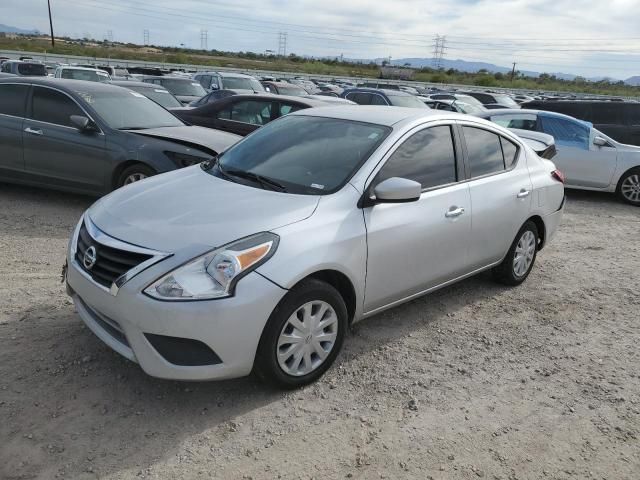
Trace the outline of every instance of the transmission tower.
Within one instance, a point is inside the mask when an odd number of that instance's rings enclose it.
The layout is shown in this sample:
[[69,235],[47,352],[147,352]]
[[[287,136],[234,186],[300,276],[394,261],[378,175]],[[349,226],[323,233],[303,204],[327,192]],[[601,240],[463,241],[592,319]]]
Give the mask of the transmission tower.
[[107,39],[111,44],[113,41],[113,32],[112,30],[108,30],[107,33]]
[[287,32],[280,32],[279,34],[278,51],[278,55],[284,57],[286,56],[287,46]]
[[143,31],[144,45],[147,46],[149,45],[149,31],[148,29],[144,29]]
[[208,31],[204,29],[202,29],[200,33],[201,50],[208,50]]
[[434,46],[432,64],[434,69],[439,69],[443,67],[443,62],[444,52],[446,48],[446,36],[435,35],[434,40]]

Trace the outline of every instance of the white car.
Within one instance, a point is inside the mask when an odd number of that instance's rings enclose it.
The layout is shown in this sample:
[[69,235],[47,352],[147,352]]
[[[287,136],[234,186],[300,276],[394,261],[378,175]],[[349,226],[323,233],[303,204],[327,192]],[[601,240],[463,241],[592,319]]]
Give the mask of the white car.
[[203,380],[239,377],[253,372],[283,387],[297,387],[315,381],[331,366],[341,347],[348,325],[490,268],[498,281],[513,286],[523,283],[532,270],[538,252],[551,240],[561,220],[565,198],[562,177],[551,161],[541,158],[515,134],[494,124],[473,117],[430,110],[376,106],[330,106],[297,111],[267,124],[225,151],[217,160],[144,180],[118,190],[98,201],[81,217],[68,247],[67,288],[83,321],[101,340],[155,377],[189,380]]
[[616,193],[624,202],[640,207],[640,147],[619,143],[593,127],[590,123],[562,114],[546,111],[518,109],[504,109],[486,112],[478,116],[492,121],[504,127],[543,132],[554,137],[557,151],[554,161],[566,177],[566,187],[571,188]]
[[107,83],[111,81],[111,76],[107,73],[101,70],[83,67],[71,66],[60,66],[56,68],[54,76],[58,78],[91,81]]

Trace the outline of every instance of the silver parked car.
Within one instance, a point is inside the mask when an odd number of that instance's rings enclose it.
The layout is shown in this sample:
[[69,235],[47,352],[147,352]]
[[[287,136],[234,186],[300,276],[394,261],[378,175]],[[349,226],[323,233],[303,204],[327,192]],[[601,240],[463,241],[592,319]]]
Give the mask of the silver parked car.
[[566,115],[547,111],[518,109],[518,110],[505,109],[483,113],[478,116],[492,121],[504,127],[543,132],[554,137],[557,148],[557,154],[554,161],[566,177],[566,187],[572,188],[616,193],[623,200],[635,206],[640,206],[640,147],[619,143],[593,127],[590,123],[582,121]]
[[564,198],[562,178],[551,161],[543,159],[513,133],[494,124],[460,114],[416,109],[367,106],[341,106],[308,109],[287,115],[252,133],[213,161],[132,184],[101,199],[84,214],[73,233],[68,250],[67,286],[81,318],[98,337],[124,356],[139,363],[148,374],[163,378],[198,380],[233,378],[254,372],[283,387],[297,387],[313,381],[329,368],[340,350],[348,325],[487,269],[506,285],[517,285],[527,279],[538,253],[552,238],[562,217]]

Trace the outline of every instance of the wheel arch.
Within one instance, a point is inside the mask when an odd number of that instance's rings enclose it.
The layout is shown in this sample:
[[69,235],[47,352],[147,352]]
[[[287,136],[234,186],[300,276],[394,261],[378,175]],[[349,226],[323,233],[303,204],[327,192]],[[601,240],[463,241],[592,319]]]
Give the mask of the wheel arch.
[[349,324],[352,323],[355,317],[357,308],[357,299],[355,287],[347,275],[337,270],[329,269],[325,269],[314,272],[308,275],[295,284],[297,285],[309,279],[316,279],[324,282],[330,285],[336,289],[343,299],[347,308],[349,320]]
[[623,181],[627,175],[634,171],[637,171],[640,175],[640,165],[636,165],[628,168],[620,175],[617,181],[615,193],[619,193]]
[[538,245],[538,250],[542,250],[544,248],[546,240],[546,226],[541,216],[537,215],[532,215],[526,222],[530,221],[535,224],[538,231],[539,242]]
[[118,187],[117,183],[118,179],[124,170],[132,166],[137,165],[143,165],[157,172],[158,170],[153,166],[146,162],[138,160],[127,160],[117,165],[113,171],[111,177],[110,186],[112,191]]

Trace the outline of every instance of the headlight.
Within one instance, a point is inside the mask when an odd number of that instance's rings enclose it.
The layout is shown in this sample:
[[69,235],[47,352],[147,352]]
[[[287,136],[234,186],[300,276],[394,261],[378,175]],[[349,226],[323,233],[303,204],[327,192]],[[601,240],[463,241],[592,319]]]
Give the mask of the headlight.
[[207,253],[181,266],[157,280],[145,289],[144,293],[156,299],[178,301],[212,299],[231,296],[237,282],[244,276],[268,260],[275,252],[280,238],[273,233],[263,232],[237,241]]
[[194,165],[202,162],[209,159],[211,157],[204,157],[198,156],[182,153],[170,151],[164,151],[165,155],[173,161],[180,167],[186,167]]

